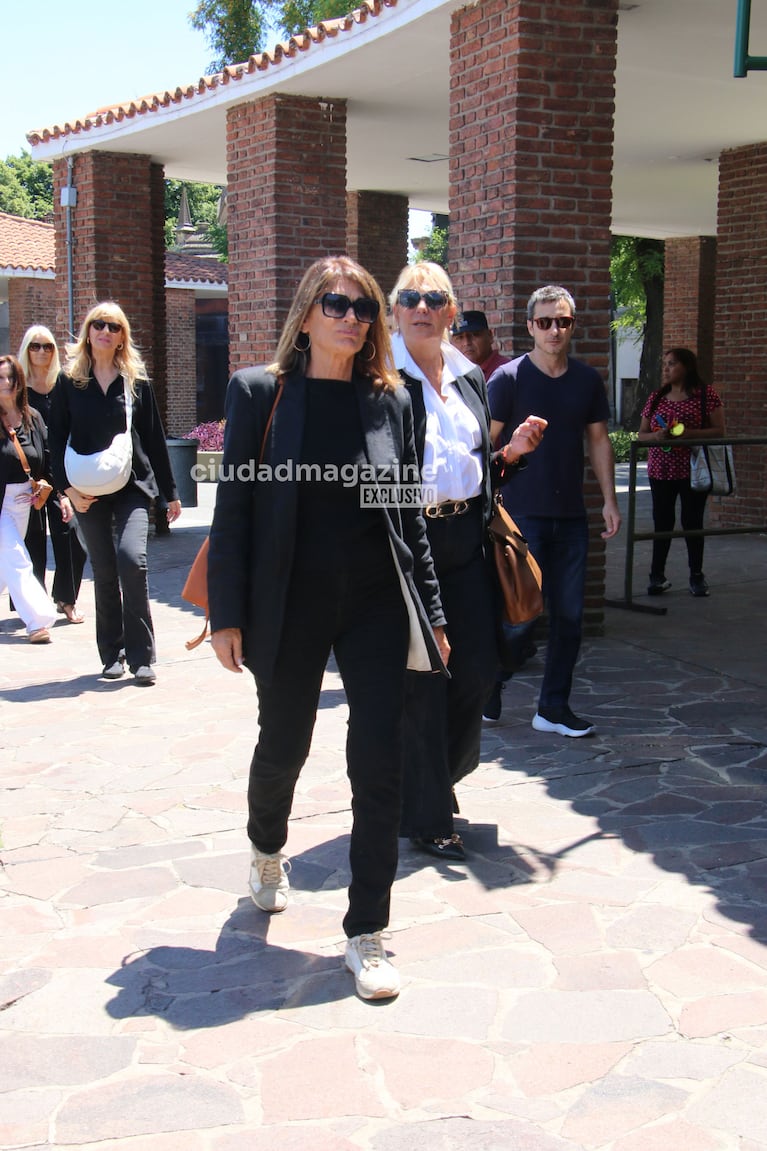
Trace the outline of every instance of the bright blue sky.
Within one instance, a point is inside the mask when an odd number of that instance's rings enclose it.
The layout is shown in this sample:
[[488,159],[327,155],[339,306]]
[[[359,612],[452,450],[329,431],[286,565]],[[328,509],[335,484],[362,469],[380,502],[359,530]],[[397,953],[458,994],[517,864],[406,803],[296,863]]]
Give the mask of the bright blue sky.
[[191,28],[187,15],[195,8],[195,0],[131,0],[121,5],[79,0],[6,0],[3,15],[6,49],[3,65],[4,86],[0,126],[0,159],[29,149],[26,132],[83,116],[95,108],[196,82],[206,72],[213,53],[204,35]]

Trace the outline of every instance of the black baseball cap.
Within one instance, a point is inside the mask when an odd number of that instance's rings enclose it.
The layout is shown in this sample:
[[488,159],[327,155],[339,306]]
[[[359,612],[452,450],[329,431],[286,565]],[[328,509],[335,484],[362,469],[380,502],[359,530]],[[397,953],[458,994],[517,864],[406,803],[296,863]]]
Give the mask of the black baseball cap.
[[452,328],[452,334],[455,335],[471,332],[476,332],[489,330],[487,319],[485,313],[479,310],[469,310],[458,314],[455,319]]

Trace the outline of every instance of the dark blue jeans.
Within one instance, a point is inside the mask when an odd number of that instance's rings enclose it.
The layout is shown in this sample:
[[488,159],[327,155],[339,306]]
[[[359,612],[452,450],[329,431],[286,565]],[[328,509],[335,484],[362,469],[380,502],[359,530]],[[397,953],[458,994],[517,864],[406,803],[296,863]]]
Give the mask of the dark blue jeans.
[[155,662],[155,645],[149,602],[147,572],[147,547],[149,498],[129,484],[119,492],[98,498],[85,514],[77,513],[78,528],[87,549],[93,570],[96,613],[96,637],[100,658],[105,667],[115,662],[122,650],[132,671]]
[[542,570],[544,596],[549,616],[549,631],[543,680],[539,697],[539,708],[553,709],[568,705],[572,684],[573,673],[580,649],[588,546],[588,526],[586,518],[556,518],[516,515],[515,520],[528,541],[530,549]]

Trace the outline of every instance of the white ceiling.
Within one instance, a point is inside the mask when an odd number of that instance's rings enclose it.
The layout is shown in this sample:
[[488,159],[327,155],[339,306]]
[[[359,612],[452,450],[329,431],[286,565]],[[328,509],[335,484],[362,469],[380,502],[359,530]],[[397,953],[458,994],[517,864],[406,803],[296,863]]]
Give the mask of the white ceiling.
[[[438,212],[448,211],[449,17],[463,0],[401,0],[354,28],[266,69],[171,106],[112,125],[72,134],[33,147],[33,157],[43,160],[84,148],[150,153],[170,177],[226,183],[225,117],[228,106],[275,91],[347,100],[348,188],[407,194],[412,208]],[[732,77],[737,0],[642,0],[620,4],[616,93],[613,232],[657,237],[716,234],[717,162],[720,151],[767,139],[767,72],[753,72],[741,80]],[[752,0],[751,55],[767,54],[767,0]],[[119,93],[104,92],[104,105],[119,101]],[[181,79],[168,76],[169,90]]]

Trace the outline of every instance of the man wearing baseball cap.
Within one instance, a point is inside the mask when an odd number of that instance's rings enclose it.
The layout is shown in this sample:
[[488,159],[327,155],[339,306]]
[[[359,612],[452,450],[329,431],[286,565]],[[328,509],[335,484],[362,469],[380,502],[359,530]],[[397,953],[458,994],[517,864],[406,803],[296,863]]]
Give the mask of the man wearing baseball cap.
[[493,348],[493,332],[489,328],[485,312],[478,310],[468,310],[457,314],[451,330],[452,343],[471,361],[481,367],[486,381],[499,366],[509,362],[509,357],[505,357]]

